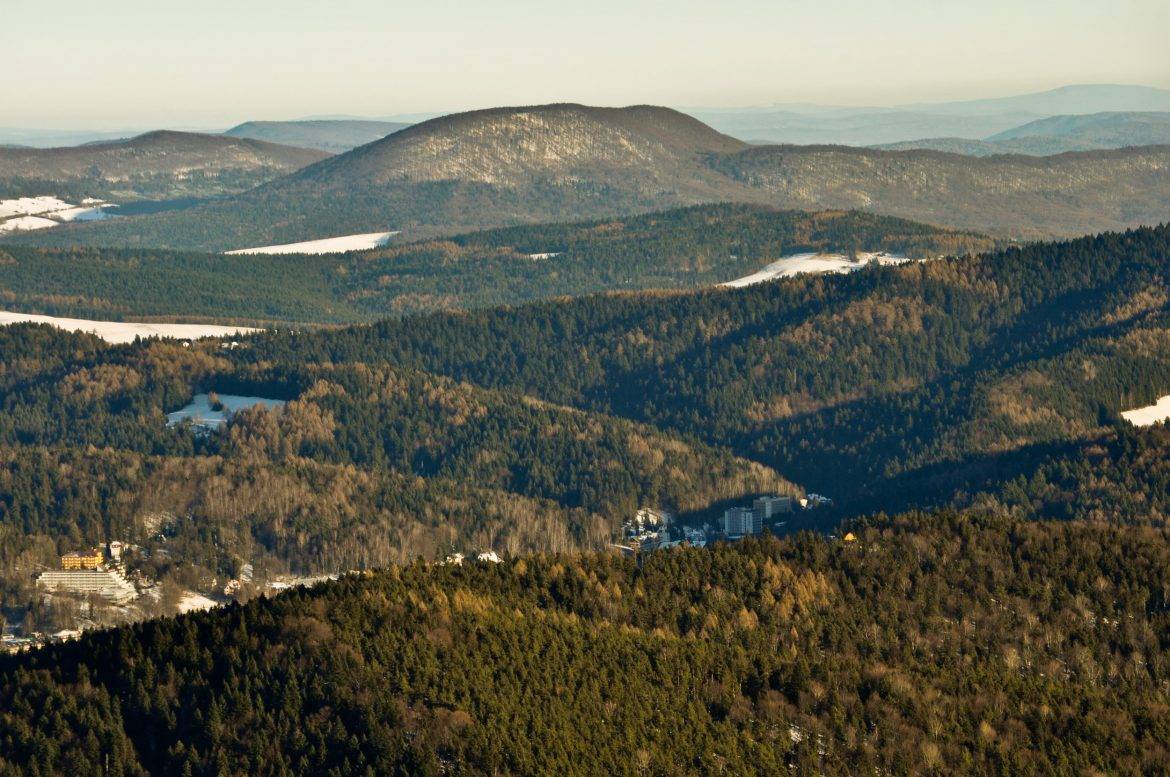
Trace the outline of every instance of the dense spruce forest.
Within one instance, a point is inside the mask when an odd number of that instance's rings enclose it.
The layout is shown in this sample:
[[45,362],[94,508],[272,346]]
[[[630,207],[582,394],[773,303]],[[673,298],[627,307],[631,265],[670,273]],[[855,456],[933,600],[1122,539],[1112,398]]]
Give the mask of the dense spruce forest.
[[783,256],[806,251],[885,251],[919,258],[967,254],[992,247],[989,238],[858,212],[807,213],[741,205],[715,205],[682,209],[625,219],[522,227],[466,234],[440,241],[409,242],[376,251],[340,256],[202,254],[144,249],[84,248],[36,249],[13,246],[0,249],[0,307],[51,315],[108,319],[140,318],[249,323],[353,323],[423,311],[510,304],[610,290],[701,288],[746,275]]
[[1170,628],[1170,539],[1163,529],[1026,521],[972,512],[870,519],[852,527],[857,540],[846,542],[812,535],[652,553],[639,561],[610,555],[536,556],[501,564],[409,565],[214,611],[85,635],[82,640],[0,660],[0,773],[204,774],[750,774],[1048,774],[1163,773],[1170,769],[1170,656],[1164,636]]
[[[734,291],[718,289],[683,295],[613,294],[466,313],[422,316],[329,332],[260,335],[230,359],[246,362],[381,363],[424,370],[481,385],[641,421],[699,438],[774,468],[800,484],[865,509],[882,509],[887,479],[981,460],[987,466],[1028,446],[1105,434],[1121,410],[1146,404],[1170,390],[1167,295],[1170,278],[1170,228],[1165,226],[830,277],[802,277]],[[945,501],[951,495],[927,477],[899,481],[923,489],[914,499]]]

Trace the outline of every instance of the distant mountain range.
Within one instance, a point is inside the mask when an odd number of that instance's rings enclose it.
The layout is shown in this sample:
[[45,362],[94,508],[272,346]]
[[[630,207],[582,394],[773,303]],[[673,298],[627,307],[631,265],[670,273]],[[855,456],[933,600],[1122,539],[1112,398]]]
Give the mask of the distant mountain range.
[[[788,103],[738,108],[688,107],[680,109],[726,134],[749,142],[768,143],[874,145],[943,138],[984,139],[1034,121],[1058,115],[1078,115],[1111,112],[1170,112],[1170,90],[1138,85],[1085,84],[1067,86],[1030,94],[974,100],[880,106],[848,106],[808,103]],[[446,115],[434,112],[377,114],[361,116],[341,114],[313,115],[287,121],[247,121],[222,132],[230,135],[338,152],[372,141],[400,128]],[[0,146],[58,147],[133,137],[151,128],[112,130],[71,130],[0,127]],[[220,129],[181,127],[194,132],[218,134]]]
[[377,140],[407,127],[408,123],[364,120],[300,120],[296,121],[252,121],[240,124],[222,133],[228,136],[261,140],[284,145],[316,149],[337,154]]
[[153,131],[130,139],[51,149],[0,149],[0,196],[61,194],[77,194],[123,200],[222,195],[241,192],[329,156],[326,152],[280,145],[256,140],[185,132]]
[[1170,111],[1170,90],[1139,85],[1095,84],[1067,85],[1049,90],[1016,96],[938,103],[928,103],[903,106],[904,109],[922,110],[941,115],[980,115],[1016,112],[1047,115],[1070,114],[1083,114],[1126,111]]
[[563,104],[479,111],[426,121],[338,156],[327,158],[235,197],[176,212],[57,229],[19,239],[57,245],[122,245],[223,250],[390,229],[403,230],[403,239],[443,235],[492,226],[607,217],[708,202],[735,201],[804,209],[856,209],[1013,238],[1069,235],[1164,221],[1170,213],[1170,148],[1155,147],[1043,157],[978,158],[926,151],[892,151],[826,146],[753,146],[722,134],[683,113],[660,107],[600,108]]
[[982,137],[1012,128],[1041,117],[1030,113],[991,114],[982,116],[949,116],[891,109],[865,109],[809,114],[791,110],[769,109],[739,111],[691,110],[690,114],[732,136],[757,144],[832,144],[866,146],[929,137]]
[[142,133],[143,129],[105,130],[70,130],[12,127],[0,127],[0,147],[16,147],[55,148],[79,145],[92,142],[111,141],[125,139]]
[[1170,90],[1141,86],[1117,85],[1075,85],[1027,95],[957,102],[927,103],[888,107],[854,107],[784,104],[768,107],[740,109],[688,109],[690,113],[722,132],[750,142],[769,143],[874,145],[896,143],[924,138],[947,138],[984,139],[1034,121],[1058,115],[1076,115],[1109,112],[1170,112]]
[[892,150],[928,149],[980,156],[1008,153],[1036,155],[1042,156],[1073,151],[1120,148],[1135,146],[1170,144],[1170,112],[1106,112],[1096,114],[1055,116],[1037,120],[979,140],[953,137],[931,138],[880,145],[876,147]]

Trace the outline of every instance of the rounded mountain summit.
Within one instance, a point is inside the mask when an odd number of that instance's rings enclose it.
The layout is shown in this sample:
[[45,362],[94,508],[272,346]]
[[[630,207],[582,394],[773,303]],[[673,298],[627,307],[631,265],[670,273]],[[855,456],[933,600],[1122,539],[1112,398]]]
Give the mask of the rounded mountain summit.
[[1029,238],[1075,234],[1159,222],[1170,199],[1170,147],[1153,146],[1042,157],[1003,155],[982,158],[920,150],[895,151],[837,146],[757,146],[724,135],[690,116],[661,106],[602,108],[571,104],[498,108],[449,115],[417,124],[339,155],[323,159],[236,196],[186,210],[55,229],[34,241],[55,244],[121,245],[224,250],[386,230],[401,230],[403,240],[505,225],[607,218],[700,203],[736,201],[802,209],[857,209],[1004,236]]

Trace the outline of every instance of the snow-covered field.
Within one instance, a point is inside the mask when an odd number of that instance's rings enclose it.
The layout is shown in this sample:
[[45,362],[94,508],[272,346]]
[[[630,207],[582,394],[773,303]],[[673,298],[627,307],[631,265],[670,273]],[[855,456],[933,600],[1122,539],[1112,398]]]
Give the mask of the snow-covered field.
[[766,266],[753,274],[720,284],[725,287],[740,288],[779,278],[791,277],[802,274],[839,273],[851,272],[874,263],[885,265],[899,264],[909,261],[908,257],[882,252],[859,254],[856,262],[841,254],[819,253],[802,253],[783,258]]
[[114,216],[105,209],[117,206],[106,204],[93,206],[81,206],[73,207],[50,213],[51,217],[63,222],[82,221],[92,221],[103,220]]
[[0,311],[0,325],[4,325],[25,322],[46,323],[68,331],[89,332],[111,343],[130,343],[137,337],[156,337],[183,339],[194,339],[210,336],[225,336],[256,331],[254,328],[218,325],[118,322],[63,318],[40,315]]
[[197,425],[210,429],[215,429],[225,423],[230,415],[240,410],[260,405],[270,409],[282,407],[285,401],[261,397],[219,394],[218,397],[224,409],[216,410],[211,407],[209,394],[196,394],[191,403],[179,410],[168,414],[168,425],[174,425],[190,418]]
[[7,219],[8,220],[0,221],[0,233],[10,232],[29,231],[54,227],[60,223],[51,219],[39,216],[26,215]]
[[118,206],[92,198],[85,198],[80,205],[73,205],[54,196],[40,196],[0,200],[0,233],[26,231],[49,228],[68,222],[101,220],[114,216],[106,209]]
[[1170,418],[1170,395],[1159,397],[1155,404],[1144,407],[1122,412],[1121,416],[1135,426],[1148,426]]
[[74,207],[54,196],[41,196],[39,197],[25,197],[0,200],[0,219],[18,215],[34,215]]
[[219,606],[219,603],[193,591],[186,591],[178,603],[178,608],[181,613],[210,609]]
[[373,249],[385,246],[397,231],[347,235],[295,243],[240,249],[224,252],[231,255],[254,254],[324,254]]

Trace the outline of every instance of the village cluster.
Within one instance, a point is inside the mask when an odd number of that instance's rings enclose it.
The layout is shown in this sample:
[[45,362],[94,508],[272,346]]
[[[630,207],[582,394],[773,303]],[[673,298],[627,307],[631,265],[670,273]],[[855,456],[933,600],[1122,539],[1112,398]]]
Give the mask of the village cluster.
[[[811,493],[801,498],[784,495],[757,496],[750,504],[732,506],[724,510],[721,517],[699,526],[683,524],[672,512],[644,506],[623,524],[617,550],[633,554],[684,545],[703,547],[715,540],[736,540],[768,530],[782,530],[797,509],[809,510],[831,504],[830,498]],[[46,597],[61,594],[80,600],[98,601],[111,606],[131,606],[143,596],[157,592],[157,583],[137,571],[128,571],[123,559],[127,553],[143,553],[145,549],[114,540],[99,548],[68,552],[61,556],[59,569],[42,571],[36,578],[37,589]],[[63,629],[50,633],[18,631],[11,623],[5,630],[0,650],[14,652],[53,642],[73,639],[80,635],[81,628]],[[493,549],[467,554],[452,551],[442,563],[456,565],[469,561],[500,564],[501,558]],[[238,579],[229,580],[222,587],[222,602],[237,597],[243,588],[253,583],[252,564],[245,564]],[[274,593],[298,585],[309,585],[338,575],[269,580],[262,588]],[[219,603],[189,591],[190,602],[180,610],[197,609]],[[164,555],[165,548],[154,551]]]
[[[150,584],[139,575],[129,576],[123,564],[123,555],[129,547],[121,541],[111,541],[102,548],[68,552],[60,556],[60,569],[44,571],[37,576],[37,589],[47,596],[56,593],[70,594],[80,598],[96,597],[106,603],[117,605],[129,604],[140,596],[140,589]],[[48,634],[37,631],[19,634],[6,629],[2,639],[3,650],[13,652],[52,642],[73,639],[80,635],[80,629],[62,629]]]
[[621,541],[616,547],[626,552],[640,552],[668,548],[683,544],[701,547],[717,539],[735,540],[761,533],[765,527],[778,529],[786,525],[787,519],[798,507],[804,511],[832,504],[832,499],[810,492],[806,497],[795,498],[785,495],[759,496],[749,505],[740,505],[727,508],[715,524],[705,522],[701,527],[682,525],[671,512],[655,508],[643,507],[624,523],[621,532]]
[[[135,569],[129,569],[124,562],[128,553],[146,554],[151,552],[139,546],[115,540],[87,550],[67,552],[59,557],[59,568],[41,572],[36,579],[38,594],[45,604],[57,599],[83,617],[69,619],[77,624],[74,628],[41,630],[27,623],[7,622],[0,640],[0,652],[16,652],[46,644],[74,639],[84,630],[98,625],[102,619],[94,617],[94,609],[113,608],[132,613],[144,603],[156,602],[160,599],[158,582]],[[247,589],[263,593],[276,593],[293,587],[310,585],[329,579],[337,579],[338,574],[304,577],[284,576],[267,580],[258,590],[253,585],[253,564],[242,564],[239,576],[221,584],[213,578],[205,582],[214,591],[207,596],[191,591],[184,592],[178,606],[180,612],[211,607],[236,599]],[[168,554],[166,548],[154,548],[153,553],[163,557]]]

